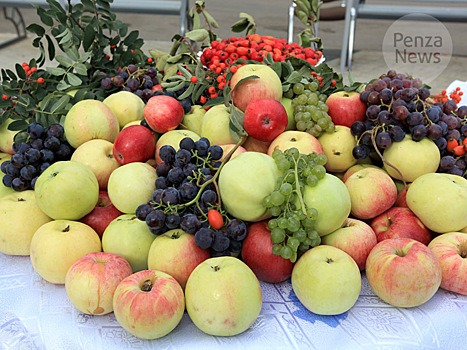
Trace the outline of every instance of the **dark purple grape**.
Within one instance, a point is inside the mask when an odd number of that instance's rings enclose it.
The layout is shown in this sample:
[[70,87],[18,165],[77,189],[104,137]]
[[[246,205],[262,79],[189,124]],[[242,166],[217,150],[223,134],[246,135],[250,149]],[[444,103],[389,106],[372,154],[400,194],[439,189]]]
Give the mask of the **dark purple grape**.
[[465,124],[461,126],[460,130],[461,134],[465,137],[467,137],[467,124]]
[[106,90],[111,89],[112,87],[112,79],[110,77],[106,77],[102,79],[100,83],[101,87],[102,88]]
[[459,168],[458,168],[455,164],[452,168],[447,171],[447,173],[454,175],[463,176],[464,174],[463,170]]
[[145,221],[148,227],[158,229],[156,228],[161,228],[165,226],[165,221],[166,217],[165,213],[161,210],[157,209],[152,211],[147,214]]
[[179,227],[180,223],[181,220],[179,215],[177,214],[168,214],[166,217],[166,218],[165,222],[168,229],[174,229]]
[[420,141],[424,138],[425,138],[427,134],[427,130],[425,126],[420,124],[415,126],[414,126],[411,131],[411,134],[412,140],[416,141]]
[[192,234],[194,234],[201,227],[201,223],[199,219],[196,215],[191,213],[187,213],[182,216],[180,223],[180,228],[187,233]]
[[390,87],[394,92],[399,91],[403,88],[402,80],[398,79],[393,79],[390,84]]
[[432,106],[434,107],[429,108],[426,110],[426,114],[429,120],[433,122],[433,123],[437,123],[440,119],[443,113],[441,109],[437,106]]
[[441,137],[435,140],[434,141],[440,151],[444,151],[445,150],[447,145],[447,140],[443,137]]
[[431,139],[431,140],[435,140],[443,136],[443,132],[441,127],[437,124],[432,124],[427,127],[427,137]]
[[429,89],[425,88],[420,88],[418,94],[421,100],[426,100],[429,96],[430,98],[430,93]]
[[196,231],[196,232],[194,236],[195,243],[202,249],[206,249],[210,248],[213,243],[213,232],[211,229],[203,227]]
[[388,88],[385,88],[380,92],[381,102],[385,104],[390,104],[391,100],[392,102],[393,95],[392,91]]
[[456,166],[460,169],[464,171],[466,169],[467,165],[466,159],[464,158],[458,158],[457,160],[456,158],[455,166]]
[[168,163],[173,163],[175,159],[176,150],[172,146],[168,145],[163,145],[159,150],[159,156],[163,162]]
[[446,135],[445,135],[448,140],[450,139],[459,140],[461,135],[459,131],[460,130],[454,129],[453,130],[449,130]]
[[156,167],[156,174],[159,176],[167,176],[168,173],[171,168],[171,165],[168,163],[163,162],[163,163],[158,164]]
[[41,150],[40,151],[41,157],[41,161],[50,163],[54,162],[54,158],[55,158],[54,154],[51,150],[47,149],[43,149]]
[[444,103],[443,107],[443,111],[445,114],[449,114],[457,110],[457,104],[452,100],[448,100]]
[[386,110],[382,110],[378,115],[377,120],[378,124],[381,125],[389,125],[394,123],[393,118],[391,114]]
[[366,113],[366,117],[371,120],[376,120],[377,117],[381,110],[379,106],[375,105],[371,105],[367,108]]
[[368,103],[368,97],[370,93],[371,92],[367,90],[360,92],[360,100],[366,104]]
[[64,137],[64,130],[63,126],[59,123],[54,123],[49,126],[47,130],[47,136],[50,137],[56,137],[60,139]]
[[247,230],[246,224],[241,220],[235,218],[235,219],[230,220],[226,226],[226,231],[228,236],[234,240],[237,241],[241,241],[245,239],[248,231]]
[[464,106],[460,106],[457,110],[457,116],[461,118],[463,118],[467,117],[467,106],[463,105]]
[[223,148],[218,145],[211,145],[208,149],[208,153],[210,156],[212,160],[218,160],[222,158],[223,152]]
[[189,113],[191,110],[192,105],[191,101],[191,97],[187,97],[189,98],[182,99],[180,102],[181,105],[185,113]]
[[351,125],[350,129],[352,134],[353,135],[357,137],[360,137],[366,130],[367,129],[365,123],[361,121],[356,121]]
[[156,203],[161,203],[162,199],[162,196],[164,189],[157,189],[153,192],[152,197],[152,201],[154,201]]
[[8,176],[7,174],[2,177],[2,182],[6,187],[10,187],[11,189],[12,180],[13,182],[13,177],[9,175]]
[[210,147],[210,143],[208,139],[203,137],[196,141],[195,142],[195,149],[197,150],[198,156],[203,157],[207,156],[208,148]]
[[3,161],[0,166],[0,170],[4,173],[6,173],[6,166],[11,163],[11,160],[5,160],[7,161]]
[[380,131],[382,132],[378,132],[375,138],[375,140],[377,147],[381,149],[385,149],[392,145],[392,141],[389,133],[384,131]]
[[216,230],[214,234],[214,238],[212,244],[212,249],[217,252],[222,252],[228,249],[228,248],[230,244],[230,239],[224,232],[220,230]]
[[196,173],[197,169],[197,167],[196,165],[192,163],[189,163],[183,167],[183,173],[184,173],[186,177],[192,176]]
[[180,195],[182,202],[188,202],[194,199],[198,193],[199,188],[193,183],[189,182],[185,182],[181,184],[179,189]]
[[166,178],[164,176],[160,176],[156,179],[155,184],[156,188],[159,189],[166,189],[168,186]]
[[368,96],[368,103],[372,105],[378,105],[381,103],[381,99],[380,94],[378,91],[372,91]]
[[116,87],[122,87],[125,81],[123,77],[120,75],[115,75],[112,79],[112,85]]
[[407,124],[411,126],[416,126],[422,123],[423,121],[423,115],[419,112],[410,112],[407,118]]
[[185,175],[182,168],[178,167],[172,167],[174,168],[170,169],[166,177],[168,185],[178,186],[182,183],[186,176]]
[[58,150],[55,153],[56,158],[59,160],[68,160],[70,159],[73,152],[71,147],[69,144],[65,143],[61,143]]
[[32,165],[27,165],[23,167],[22,167],[20,171],[20,176],[24,179],[30,181],[35,177],[37,172],[36,167],[35,167]]
[[370,156],[371,150],[371,149],[369,146],[361,144],[359,144],[353,148],[352,153],[353,157],[358,160],[359,159],[364,159]]
[[447,115],[443,120],[447,125],[448,129],[451,130],[456,129],[460,127],[460,120],[455,116],[451,114],[449,115]]
[[33,124],[28,125],[27,132],[31,139],[35,139],[40,138],[44,135],[45,131],[45,129],[41,124],[35,123],[31,123]]
[[190,151],[191,153],[191,150],[195,149],[195,141],[189,137],[186,137],[182,139],[179,144],[180,149],[184,149]]
[[212,190],[204,190],[200,198],[202,203],[206,205],[207,206],[211,205],[215,205],[217,201],[218,197],[216,192]]
[[61,142],[59,141],[61,140],[56,137],[52,136],[53,137],[48,137],[45,139],[43,144],[44,148],[46,148],[53,151],[53,152],[57,152],[59,150]]
[[447,134],[448,130],[448,127],[446,123],[442,121],[440,121],[439,120],[438,125],[441,127],[443,131],[443,136]]
[[162,196],[161,199],[163,204],[166,205],[176,205],[180,204],[180,194],[178,189],[174,187],[167,187],[169,188],[163,190]]
[[445,156],[441,157],[440,161],[439,166],[441,170],[446,171],[454,167],[455,163],[456,162],[454,157],[450,155]]
[[392,126],[389,130],[389,134],[391,138],[394,142],[398,142],[402,141],[405,137],[406,133],[405,132],[400,126],[396,125],[394,126]]
[[11,183],[11,188],[16,191],[24,191],[28,189],[30,184],[25,180],[19,177],[15,178],[14,178]]
[[42,163],[39,167],[39,173],[42,174],[50,165],[50,163],[44,162],[46,163]]
[[26,159],[24,154],[20,153],[16,153],[11,156],[10,162],[15,165],[15,166],[20,167],[24,166],[26,163]]
[[176,152],[175,156],[174,165],[176,167],[182,168],[187,164],[191,162],[191,152],[185,149],[180,149]]
[[139,97],[143,100],[144,100],[143,95],[143,90],[141,89],[136,89],[134,92],[135,95]]
[[6,165],[5,170],[5,174],[10,176],[14,178],[19,176],[20,174],[20,169],[13,164],[13,163],[10,162]]
[[134,78],[131,78],[127,80],[126,85],[130,90],[130,91],[135,92],[139,87],[139,82],[138,80]]
[[43,145],[43,139],[35,139],[30,141],[30,147],[34,148],[35,149],[42,150],[44,146]]
[[135,214],[138,219],[142,221],[145,221],[148,214],[154,210],[152,206],[150,204],[146,203],[144,204],[142,204],[137,207]]

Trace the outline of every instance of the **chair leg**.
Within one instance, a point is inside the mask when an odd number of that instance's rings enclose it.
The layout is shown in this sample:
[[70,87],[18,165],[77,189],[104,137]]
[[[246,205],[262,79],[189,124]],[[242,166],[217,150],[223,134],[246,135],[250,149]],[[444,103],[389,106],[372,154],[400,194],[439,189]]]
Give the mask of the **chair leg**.
[[293,42],[294,30],[294,23],[295,9],[296,5],[293,1],[292,3],[288,9],[288,26],[287,41],[289,44]]
[[10,7],[4,6],[2,7],[3,17],[13,23],[16,33],[16,37],[11,39],[6,40],[0,43],[0,48],[5,47],[16,42],[21,40],[27,37],[26,26],[22,15],[19,9],[15,7]]
[[349,40],[350,40],[351,13],[351,9],[353,5],[353,0],[346,0],[346,5],[345,3],[346,11],[346,12],[344,24],[343,41],[341,50],[340,69],[342,75],[343,75],[346,69],[347,64],[348,60],[348,53],[350,44]]
[[350,20],[349,35],[349,44],[348,48],[347,65],[348,69],[351,69],[352,65],[353,54],[354,48],[355,39],[356,21],[356,11],[357,11],[355,7],[352,7],[350,11],[351,12],[350,16],[351,16]]

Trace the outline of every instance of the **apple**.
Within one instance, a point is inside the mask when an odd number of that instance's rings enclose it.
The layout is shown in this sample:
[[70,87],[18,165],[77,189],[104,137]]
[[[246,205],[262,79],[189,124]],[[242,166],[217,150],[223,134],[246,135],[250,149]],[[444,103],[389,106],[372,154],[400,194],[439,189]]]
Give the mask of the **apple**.
[[37,179],[34,189],[37,203],[42,210],[51,218],[56,219],[79,220],[94,209],[97,203],[99,194],[99,185],[96,177],[92,171],[86,166],[76,161],[60,161],[50,165]]
[[426,245],[431,241],[432,237],[431,232],[409,208],[399,207],[392,207],[376,217],[372,219],[370,225],[376,234],[378,242],[391,238],[410,238],[418,241]]
[[277,283],[282,282],[291,277],[292,271],[294,264],[289,259],[285,259],[272,253],[273,244],[270,235],[270,231],[268,228],[268,219],[251,224],[248,228],[248,232],[246,237],[243,242],[241,253],[242,259],[251,269],[260,280],[270,283]]
[[114,294],[113,303],[114,315],[119,324],[127,331],[138,338],[150,340],[160,338],[170,333],[180,322],[183,316],[185,308],[185,303],[183,290],[175,279],[171,276],[161,271],[149,270],[144,270],[133,274],[123,279],[117,287]]
[[102,236],[102,247],[104,252],[118,254],[124,257],[131,265],[133,272],[144,270],[148,268],[148,256],[150,248],[156,236],[151,233],[145,222],[138,219],[133,214],[123,214],[112,221],[105,230]]
[[375,165],[363,163],[364,164],[359,163],[357,164],[356,164],[347,169],[342,175],[342,176],[341,180],[344,182],[353,174],[359,170],[361,170],[368,167],[376,168],[381,170],[385,170]]
[[467,295],[467,234],[460,232],[447,232],[436,237],[430,242],[428,246],[437,258],[441,266],[442,272],[442,279],[440,287],[446,290],[464,295]]
[[32,238],[37,229],[52,219],[45,214],[39,207],[36,200],[35,194],[33,190],[27,190],[20,192],[14,192],[0,198],[0,220],[1,224],[0,235],[0,252],[10,255],[29,255],[30,251],[30,246]]
[[194,132],[189,130],[182,130],[176,129],[178,130],[172,130],[165,133],[161,135],[158,139],[156,143],[155,155],[155,159],[157,164],[161,163],[162,161],[159,156],[159,150],[162,146],[167,145],[173,146],[175,150],[179,150],[179,144],[182,139],[186,137],[189,137],[195,141],[199,140],[200,136]]
[[367,106],[360,98],[360,93],[353,91],[338,91],[329,95],[326,101],[326,105],[328,106],[328,113],[334,124],[349,127],[356,121],[364,121],[365,119]]
[[[16,192],[10,187],[8,187],[3,184],[3,181],[0,181],[0,198],[8,194]],[[3,162],[11,159],[11,154],[0,152],[0,164],[4,163]],[[0,171],[0,178],[3,178],[3,175]]]
[[327,172],[324,177],[318,181],[317,185],[313,186],[305,185],[302,193],[304,202],[307,208],[314,208],[318,211],[318,216],[315,222],[315,229],[321,237],[330,233],[341,227],[350,213],[351,207],[351,199],[348,191],[346,187],[338,177]]
[[17,133],[17,131],[13,131],[8,129],[8,127],[13,121],[14,120],[10,118],[0,123],[0,152],[6,153],[11,155],[15,153],[13,149],[14,138]]
[[92,252],[100,252],[102,248],[100,239],[96,232],[89,226],[80,222],[68,220],[55,220],[46,223],[39,227],[32,238],[30,248],[30,258],[33,268],[42,278],[48,282],[56,284],[64,284],[67,272],[71,265],[82,256]]
[[141,125],[134,125],[124,128],[117,136],[113,145],[113,153],[114,157],[121,166],[132,162],[145,162],[154,157],[155,147],[155,143],[153,133],[147,128]]
[[211,144],[215,144],[218,145],[223,144],[236,143],[236,140],[231,132],[230,127],[230,107],[228,107],[223,104],[219,104],[212,107],[206,112],[202,118],[199,133],[200,137],[205,137],[209,140]]
[[101,139],[94,139],[85,142],[76,148],[76,149],[71,156],[71,160],[84,164],[93,172],[97,179],[100,190],[106,190],[109,178],[111,173],[120,166],[120,165],[114,157],[113,154],[113,143],[109,141]]
[[272,98],[266,98],[264,99],[255,99],[249,103],[244,112],[244,121],[243,125],[246,132],[253,137],[261,141],[270,142],[283,132],[285,131],[288,123],[288,118],[286,110],[280,101]]
[[144,116],[144,111],[145,103],[140,97],[133,93],[129,91],[118,91],[106,97],[102,102],[109,107],[118,119],[119,125],[121,129],[130,122],[135,121],[141,121]]
[[293,130],[287,130],[278,135],[270,144],[268,148],[267,154],[271,156],[274,150],[278,149],[283,152],[288,149],[293,148],[298,149],[300,154],[309,154],[313,152],[320,154],[324,154],[323,149],[321,144],[316,137],[308,133],[303,131]]
[[76,149],[80,145],[87,141],[94,139],[103,139],[113,143],[120,129],[119,122],[116,116],[108,106],[99,100],[86,99],[78,102],[72,106],[66,115],[63,125],[66,139],[71,146]]
[[189,113],[185,113],[184,117],[181,123],[181,127],[188,130],[192,131],[197,134],[199,135],[200,133],[201,125],[204,115],[207,111],[200,105],[192,105],[191,109]]
[[271,142],[267,141],[261,141],[256,139],[251,136],[248,136],[242,145],[247,151],[254,152],[258,152],[262,153],[267,154]]
[[123,214],[112,204],[112,203],[106,191],[99,191],[98,201],[94,209],[89,213],[79,220],[79,221],[84,223],[93,228],[100,237],[102,237],[103,233],[111,221]]
[[149,164],[141,162],[133,162],[121,166],[112,172],[109,178],[108,187],[108,194],[112,203],[117,209],[123,213],[131,214],[136,212],[136,208],[141,204],[147,202],[151,199],[152,195],[156,188],[155,183],[157,176],[155,169]]
[[292,274],[291,281],[293,290],[300,302],[310,311],[319,315],[339,315],[349,310],[356,302],[359,296],[362,284],[360,270],[356,263],[349,254],[338,248],[328,245],[321,245],[310,249],[301,256],[295,264]]
[[368,255],[372,249],[377,243],[376,235],[373,229],[364,221],[352,218],[348,218],[344,221],[344,225],[331,233],[326,235],[321,238],[321,244],[333,246],[342,250],[349,254],[356,262],[360,270],[364,270]]
[[79,258],[71,265],[66,274],[65,279],[65,289],[68,297],[72,304],[82,313],[93,315],[104,315],[113,311],[113,298],[115,290],[120,282],[125,278],[133,273],[130,264],[122,257],[118,255],[104,252],[91,252]]
[[[222,144],[224,145],[219,145],[222,149],[223,150],[223,154],[220,160],[221,161],[223,161],[226,157],[232,150],[234,148],[238,145],[234,144]],[[235,151],[234,151],[230,157],[231,160],[240,154],[247,151],[244,147],[240,146],[238,146]]]
[[415,240],[408,238],[392,238],[381,241],[377,244],[370,253],[367,259],[366,266],[366,277],[371,288],[377,296],[387,303],[393,306],[406,308],[420,306],[429,300],[436,292],[439,288],[442,277],[442,273],[441,266],[433,252],[425,245]]
[[393,206],[397,198],[397,189],[393,179],[384,171],[376,168],[368,167],[356,172],[347,179],[345,183],[351,199],[351,214],[356,218],[365,220],[374,218]]
[[392,178],[408,182],[412,182],[417,178],[423,174],[436,172],[438,168],[440,160],[440,153],[438,148],[434,142],[430,139],[425,137],[420,141],[413,141],[410,135],[406,135],[402,141],[398,142],[394,142],[387,148],[383,151],[384,164],[384,168]]
[[264,99],[271,98],[280,101],[283,93],[282,88],[282,84],[280,78],[272,68],[263,64],[245,64],[238,69],[232,76],[230,81],[232,104],[243,112],[250,102],[255,99]]
[[324,132],[318,139],[322,147],[324,153],[328,159],[325,165],[327,171],[332,172],[344,172],[357,163],[357,161],[353,156],[352,151],[356,144],[356,139],[352,134],[349,127],[336,124],[334,132]]
[[189,276],[196,266],[205,260],[211,257],[211,253],[209,249],[201,249],[195,242],[193,234],[189,234],[180,229],[172,229],[156,237],[152,243],[148,255],[148,268],[154,270],[162,271],[174,277],[181,286],[184,289]]
[[408,206],[427,228],[435,232],[442,233],[460,230],[467,226],[467,180],[461,176],[444,173],[430,173],[419,176],[415,181],[411,183],[407,191],[406,200]]
[[270,214],[268,210],[263,204],[263,199],[274,190],[279,172],[277,167],[273,158],[265,154],[257,152],[244,152],[234,158],[228,161],[223,167],[220,173],[218,184],[220,194],[225,208],[232,216],[245,221],[260,221],[269,218]]
[[176,98],[166,95],[153,95],[147,102],[144,108],[144,118],[151,129],[159,133],[163,133],[177,128],[182,121],[184,116],[184,109],[180,103]]
[[404,207],[408,208],[407,202],[406,199],[407,191],[410,185],[411,184],[407,184],[406,186],[398,191],[398,195],[395,203],[394,206],[399,207]]
[[292,105],[292,99],[286,97],[282,97],[280,101],[281,103],[284,107],[286,111],[288,119],[288,123],[286,129],[287,130],[294,130],[296,129],[296,125],[294,115],[294,109]]
[[189,277],[185,289],[186,309],[193,323],[203,332],[215,336],[231,336],[239,334],[245,331],[255,322],[259,315],[262,307],[262,292],[260,284],[254,273],[245,263],[238,259],[230,256],[223,256],[208,259],[199,264],[193,271]]

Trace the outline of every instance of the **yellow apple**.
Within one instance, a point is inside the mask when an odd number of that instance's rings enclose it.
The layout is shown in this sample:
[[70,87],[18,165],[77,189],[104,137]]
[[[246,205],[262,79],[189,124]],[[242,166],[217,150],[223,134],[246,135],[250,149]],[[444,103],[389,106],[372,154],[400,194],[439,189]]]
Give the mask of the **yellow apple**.
[[144,116],[143,110],[144,112],[145,103],[140,97],[133,93],[128,91],[119,91],[110,95],[103,100],[103,103],[109,107],[118,119],[120,129],[128,123],[134,121],[141,121]]
[[301,154],[309,154],[313,152],[320,154],[324,154],[322,146],[318,139],[312,135],[306,132],[295,130],[289,130],[282,133],[273,140],[270,144],[268,148],[267,154],[271,156],[274,150],[278,149],[284,152],[286,150],[290,148],[297,148]]
[[294,117],[294,110],[292,104],[292,99],[286,97],[282,97],[280,101],[284,107],[287,113],[288,119],[288,123],[286,129],[287,130],[296,130],[296,125]]
[[356,144],[356,139],[352,134],[349,127],[341,125],[335,125],[335,131],[330,133],[326,132],[321,135],[318,139],[322,146],[324,153],[327,157],[328,161],[325,165],[327,171],[332,172],[344,172],[352,166],[356,164],[357,160],[353,156],[352,151]]
[[7,120],[0,124],[0,152],[2,152],[10,154],[14,154],[13,148],[14,138],[17,132],[18,131],[12,131],[8,129],[9,124],[14,121],[11,119],[7,119]]
[[181,124],[182,127],[188,130],[192,131],[197,134],[200,135],[201,126],[203,117],[206,112],[206,111],[202,106],[198,105],[193,105],[191,108],[190,112],[185,114]]
[[236,143],[236,139],[232,135],[230,129],[230,107],[228,107],[223,104],[219,104],[212,107],[205,113],[202,119],[200,129],[200,136],[208,138],[211,144],[215,144],[218,145],[223,144]]

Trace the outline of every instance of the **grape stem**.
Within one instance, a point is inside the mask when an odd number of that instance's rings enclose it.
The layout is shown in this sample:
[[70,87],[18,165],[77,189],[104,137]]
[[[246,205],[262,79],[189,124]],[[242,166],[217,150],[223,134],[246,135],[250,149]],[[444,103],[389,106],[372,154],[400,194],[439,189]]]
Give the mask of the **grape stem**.
[[[298,175],[298,162],[294,157],[294,167],[295,187],[295,191],[298,197],[299,203],[300,201],[300,206],[303,214],[307,215],[306,206],[304,202],[300,187],[300,183]],[[297,159],[300,160],[301,158]]]

